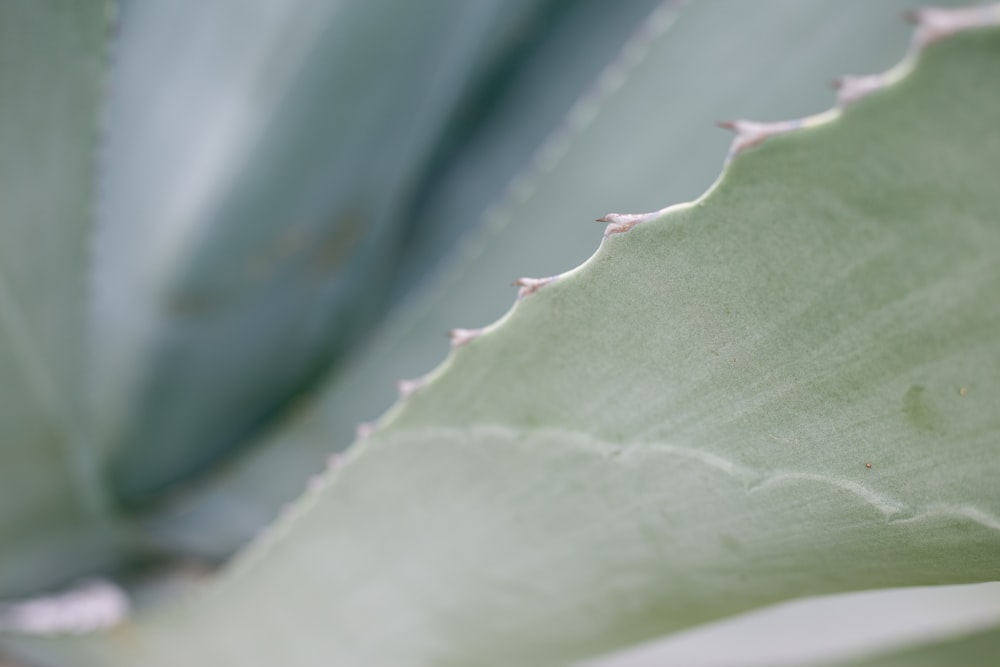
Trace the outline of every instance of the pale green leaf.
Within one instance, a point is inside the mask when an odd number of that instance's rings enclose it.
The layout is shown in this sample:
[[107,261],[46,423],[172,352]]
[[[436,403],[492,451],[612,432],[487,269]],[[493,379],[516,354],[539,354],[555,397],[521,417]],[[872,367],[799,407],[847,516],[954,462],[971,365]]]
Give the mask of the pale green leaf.
[[563,664],[782,599],[867,588],[988,581],[1000,578],[999,415],[994,398],[1000,394],[1000,197],[994,177],[1000,168],[1000,137],[994,131],[1000,89],[993,84],[1000,55],[1000,30],[973,32],[931,47],[909,77],[817,127],[774,139],[734,159],[708,195],[609,238],[589,262],[525,298],[495,327],[460,349],[388,417],[339,472],[321,484],[209,592],[184,605],[75,646],[100,664],[491,665]]
[[385,305],[388,276],[400,249],[399,229],[427,162],[459,107],[484,74],[518,44],[519,35],[552,0],[399,3],[395,0],[195,1],[127,4],[114,66],[96,245],[96,409],[99,434],[111,453],[110,478],[117,496],[130,505],[155,500],[163,490],[216,464],[280,411],[358,337]]
[[88,260],[94,154],[97,140],[104,51],[109,32],[107,3],[49,0],[16,0],[0,4],[0,596],[19,594],[52,584],[111,562],[116,545],[109,533],[108,509],[100,479],[100,464],[87,438],[83,415]]
[[[427,286],[425,295],[386,322],[318,397],[307,400],[292,418],[216,479],[182,496],[149,523],[153,539],[169,548],[218,557],[228,554],[271,521],[280,508],[301,492],[305,480],[323,467],[331,452],[346,449],[359,421],[376,418],[395,398],[395,380],[423,375],[446,355],[448,329],[486,325],[509,307],[514,293],[509,283],[520,276],[546,276],[578,264],[594,251],[601,231],[591,220],[612,209],[654,207],[696,197],[716,179],[730,136],[711,125],[714,119],[740,117],[773,119],[816,110],[830,104],[829,80],[843,73],[880,71],[898,61],[912,30],[897,15],[920,1],[872,2],[773,0],[753,3],[703,0],[678,7],[670,2],[639,28],[570,112],[564,124],[540,148],[497,206],[490,206],[502,164],[553,102],[545,94],[580,47],[551,45],[502,103],[499,111],[459,156],[441,191],[428,201],[425,218],[440,218],[440,230],[459,229],[467,219],[486,216],[483,235],[466,240],[457,259]],[[598,38],[573,33],[553,38],[588,44]]]
[[[412,323],[400,323],[398,315],[379,328],[395,340],[365,345],[345,363],[350,370],[339,372],[324,394],[321,406],[299,407],[286,424],[277,424],[258,446],[213,477],[177,495],[146,522],[151,538],[167,549],[216,559],[229,556],[275,517],[279,509],[301,493],[305,480],[323,468],[330,451],[344,449],[353,438],[357,421],[376,416],[390,405],[394,381],[404,374],[427,370],[444,356],[449,320],[436,315],[426,319],[414,336]],[[437,177],[412,223],[417,229],[401,261],[396,282],[400,293],[413,288],[433,257],[458,244],[463,231],[482,219],[484,210],[503,189],[511,171],[525,166],[535,147],[584,90],[587,105],[602,88],[590,82],[636,29],[635,24],[649,15],[651,3],[645,0],[624,6],[600,1],[561,6],[563,13],[552,18],[544,40],[526,55],[490,109],[483,112],[476,129],[449,160],[446,172]],[[537,265],[547,251],[558,264],[567,256],[578,262],[593,250],[598,232],[596,226],[555,219],[541,222],[559,225],[566,241],[558,248],[527,250]],[[491,272],[489,277],[502,288],[486,296],[496,315],[509,305],[511,274]],[[663,28],[675,15],[674,3],[668,3],[655,20]],[[436,284],[430,286],[436,300],[448,299]],[[302,404],[316,403],[314,398],[303,397]],[[463,294],[459,304],[474,303]],[[477,276],[474,284],[482,286],[485,277]],[[455,270],[449,265],[443,273],[451,276]],[[528,239],[523,226],[518,227],[523,239]]]

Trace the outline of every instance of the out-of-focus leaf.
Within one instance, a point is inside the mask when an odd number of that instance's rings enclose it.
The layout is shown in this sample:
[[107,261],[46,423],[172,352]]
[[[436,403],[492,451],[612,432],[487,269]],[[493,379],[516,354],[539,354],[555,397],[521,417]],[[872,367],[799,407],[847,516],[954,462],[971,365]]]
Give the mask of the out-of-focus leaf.
[[0,597],[24,593],[109,563],[115,550],[106,497],[100,481],[100,462],[88,439],[83,417],[88,251],[94,152],[97,139],[104,50],[109,32],[106,3],[51,0],[16,0],[0,4]]
[[97,300],[95,311],[98,427],[113,454],[110,477],[117,495],[127,504],[150,500],[167,487],[215,463],[265,423],[328,365],[330,358],[361,333],[384,304],[387,275],[397,254],[399,220],[431,152],[476,78],[512,49],[551,0],[398,2],[394,0],[199,1],[127,4],[114,69],[108,146],[104,156],[96,262]]

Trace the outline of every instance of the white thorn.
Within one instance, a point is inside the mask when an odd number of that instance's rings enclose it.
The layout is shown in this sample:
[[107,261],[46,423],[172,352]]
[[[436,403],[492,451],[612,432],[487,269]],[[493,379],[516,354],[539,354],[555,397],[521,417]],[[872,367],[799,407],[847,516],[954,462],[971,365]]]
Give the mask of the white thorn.
[[955,34],[966,30],[1000,24],[1000,3],[991,5],[957,8],[923,8],[907,13],[906,17],[918,25],[913,40],[918,47],[923,47]]
[[737,120],[733,121],[723,121],[716,124],[720,127],[734,131],[736,135],[730,147],[729,156],[732,157],[763,142],[767,138],[793,130],[802,126],[801,120],[766,123],[744,120]]
[[652,218],[659,212],[651,212],[649,213],[633,214],[611,213],[605,215],[597,219],[598,222],[608,223],[603,234],[605,238],[614,234],[627,232],[635,226]]
[[842,107],[853,103],[884,87],[887,82],[887,76],[883,73],[860,76],[847,75],[838,79],[833,83],[837,89],[837,101]]
[[401,380],[397,381],[396,385],[401,399],[405,399],[411,396],[424,385],[425,381],[422,377],[417,379],[407,380]]
[[[370,422],[361,422],[356,425],[355,430],[356,438],[362,440],[367,438],[375,431],[375,425]],[[338,454],[333,454],[330,459],[337,455]]]
[[518,291],[517,298],[521,299],[534,293],[544,286],[549,284],[557,280],[558,276],[550,276],[543,278],[520,278],[516,280],[514,284],[519,287]]
[[452,349],[460,347],[477,338],[483,334],[483,329],[467,329],[458,328],[448,331]]

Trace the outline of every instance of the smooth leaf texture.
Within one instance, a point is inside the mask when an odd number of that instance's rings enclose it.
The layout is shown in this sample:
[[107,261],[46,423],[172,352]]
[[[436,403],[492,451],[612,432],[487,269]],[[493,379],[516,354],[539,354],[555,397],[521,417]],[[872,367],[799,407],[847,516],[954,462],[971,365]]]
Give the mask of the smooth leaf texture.
[[169,486],[192,477],[220,461],[283,408],[353,342],[383,308],[406,209],[430,156],[462,103],[487,72],[510,54],[551,0],[403,3],[379,0],[264,2],[216,0],[209,2],[129,3],[125,9],[113,77],[108,146],[104,154],[96,262],[95,353],[98,378],[95,402],[100,435],[111,452],[110,478],[117,496],[127,505],[152,501]]
[[752,3],[702,0],[679,7],[670,2],[641,26],[572,110],[566,121],[515,178],[502,201],[492,207],[490,185],[517,144],[530,138],[537,119],[553,101],[546,94],[582,45],[588,50],[597,37],[572,31],[534,60],[532,70],[516,83],[493,119],[469,143],[424,209],[424,218],[437,219],[440,230],[459,229],[466,220],[485,216],[485,229],[479,237],[467,239],[454,263],[436,277],[414,303],[385,322],[345,369],[338,373],[320,395],[304,402],[295,415],[222,475],[178,498],[146,524],[154,540],[168,548],[217,558],[228,554],[267,524],[303,487],[303,481],[321,469],[332,451],[346,449],[358,421],[378,417],[395,397],[394,381],[423,374],[446,355],[448,328],[485,325],[510,306],[512,280],[521,275],[546,275],[578,264],[593,252],[601,231],[591,220],[604,212],[633,206],[650,208],[696,197],[717,177],[729,136],[711,125],[713,118],[779,118],[788,113],[805,113],[830,104],[829,80],[845,72],[879,71],[898,61],[911,31],[896,15],[915,1],[888,3],[780,0]]
[[924,645],[851,663],[851,667],[939,667],[945,665],[961,665],[965,667],[991,667],[996,664],[997,657],[1000,653],[1000,627],[942,641],[928,643]]
[[341,470],[318,488],[209,593],[154,618],[129,623],[108,636],[68,645],[99,664],[469,665],[562,664],[746,609],[803,595],[878,587],[987,581],[1000,577],[1000,498],[997,494],[1000,372],[1000,225],[994,175],[1000,168],[1000,137],[993,132],[1000,91],[993,83],[1000,56],[1000,30],[982,30],[932,46],[906,80],[857,104],[831,123],[775,139],[732,160],[718,185],[702,198],[609,239],[587,264],[523,299],[495,328],[458,350],[427,384],[395,409]]
[[84,342],[86,333],[87,271],[94,153],[97,140],[104,51],[109,32],[107,3],[44,0],[5,2],[0,7],[0,597],[23,594],[111,563],[117,546],[100,477],[100,464],[88,439],[83,416]]
[[[783,603],[700,626],[582,663],[577,667],[662,667],[666,665],[681,665],[685,667],[794,667],[842,665],[882,655],[890,655],[922,644],[943,642],[989,629],[1000,623],[1000,581],[980,584],[875,590],[816,597]],[[940,665],[965,665],[963,661],[948,661]]]
[[[280,509],[302,493],[305,480],[324,468],[331,451],[345,449],[353,439],[355,424],[387,410],[395,394],[393,384],[403,374],[426,370],[444,357],[449,319],[434,315],[417,330],[397,314],[380,325],[381,337],[374,346],[370,340],[344,363],[351,370],[338,372],[318,397],[303,397],[290,419],[275,425],[254,448],[202,484],[173,495],[167,507],[158,507],[144,522],[149,538],[167,550],[214,559],[229,557],[275,518]],[[554,22],[537,53],[526,54],[507,90],[480,122],[484,123],[449,161],[445,175],[438,176],[412,224],[419,230],[401,260],[396,283],[400,292],[416,288],[420,269],[428,266],[430,256],[459,244],[463,228],[474,227],[497,192],[503,190],[505,174],[528,161],[538,140],[573,103],[579,93],[628,38],[643,8],[649,15],[649,3],[612,4],[590,1],[577,3]],[[516,269],[518,259],[542,266],[546,252],[555,263],[578,263],[592,252],[599,232],[594,225],[569,224],[565,219],[543,221],[543,225],[557,224],[565,239],[559,247],[522,248],[518,257],[502,256]],[[484,298],[495,316],[510,304],[510,273],[495,274],[496,259],[490,261],[490,277],[504,289],[488,291]],[[422,277],[436,301],[449,298],[436,274]],[[676,3],[666,3],[657,20],[665,25],[674,16]],[[404,307],[403,311],[424,310],[424,298]],[[451,276],[456,273],[450,261],[440,273]],[[456,306],[474,303],[463,294]],[[485,277],[478,277],[475,284],[482,286]]]

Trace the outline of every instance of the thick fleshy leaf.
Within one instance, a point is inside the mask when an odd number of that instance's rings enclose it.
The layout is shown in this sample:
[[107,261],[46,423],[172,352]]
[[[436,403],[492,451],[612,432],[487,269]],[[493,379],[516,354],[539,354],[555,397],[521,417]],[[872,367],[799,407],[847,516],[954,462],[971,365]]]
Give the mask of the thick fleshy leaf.
[[[783,667],[832,666],[910,650],[931,642],[950,641],[957,637],[981,632],[1000,623],[1000,581],[982,584],[877,590],[818,597],[784,603],[704,625],[615,653],[581,663],[578,667],[662,667],[667,664],[687,667]],[[962,660],[942,661],[938,665],[966,665]]]
[[[278,509],[300,493],[305,480],[322,467],[332,451],[343,450],[353,439],[357,421],[375,418],[392,403],[395,380],[423,374],[446,354],[448,328],[485,325],[511,304],[510,282],[519,275],[546,275],[582,262],[592,251],[601,233],[590,220],[605,211],[632,205],[652,207],[697,196],[714,181],[729,137],[710,124],[712,119],[745,116],[774,119],[790,111],[801,113],[828,105],[831,94],[825,82],[846,71],[877,71],[897,62],[911,31],[896,15],[916,1],[874,4],[866,2],[773,0],[752,4],[702,1],[678,7],[668,2],[642,25],[570,113],[564,126],[545,142],[497,206],[491,206],[489,185],[507,154],[552,102],[541,91],[567,61],[574,61],[569,44],[533,60],[538,72],[518,81],[502,112],[467,144],[443,182],[453,186],[436,192],[427,202],[424,216],[441,219],[438,231],[461,228],[464,220],[485,215],[487,225],[481,237],[467,240],[454,264],[429,284],[423,297],[385,322],[369,342],[324,390],[248,455],[210,482],[181,497],[149,524],[154,540],[167,548],[216,557],[225,556],[272,520]],[[794,60],[787,59],[788,43],[808,43],[811,47]],[[639,129],[656,140],[622,141]],[[592,42],[594,37],[559,38],[572,44]]]
[[[497,86],[490,110],[484,110],[450,155],[442,158],[444,172],[432,178],[411,224],[417,227],[396,274],[397,298],[429,281],[436,300],[447,299],[447,292],[421,274],[436,256],[458,245],[464,230],[475,226],[516,169],[525,167],[538,145],[577,99],[635,30],[635,24],[650,15],[652,2],[619,3],[586,1],[562,8],[562,13],[550,18],[544,39],[523,55],[504,86]],[[273,520],[281,508],[301,493],[306,479],[322,469],[331,451],[344,449],[353,440],[355,424],[387,409],[394,394],[392,382],[403,374],[425,370],[444,357],[449,320],[435,313],[414,332],[412,325],[392,316],[380,329],[394,339],[362,346],[331,383],[336,389],[324,391],[323,405],[302,409],[265,436],[264,441],[222,470],[221,474],[172,497],[170,506],[157,508],[146,524],[150,538],[167,550],[216,559],[228,556]],[[541,224],[558,226],[566,236],[559,247],[528,249],[498,273],[496,260],[491,260],[489,277],[502,287],[486,296],[496,315],[509,304],[510,273],[521,259],[542,267],[546,252],[556,264],[580,260],[592,251],[599,231],[593,226],[555,218]],[[679,3],[669,2],[630,43],[643,42],[670,23]],[[604,94],[603,85],[593,85],[575,109],[592,105],[595,94]],[[476,300],[463,293],[457,307],[474,305]],[[424,307],[420,300],[406,308],[406,312]],[[485,276],[476,276],[475,285],[489,283]],[[443,273],[448,276],[455,271],[449,262]],[[529,230],[518,227],[523,240]],[[301,400],[305,404],[317,402],[312,398]]]
[[894,586],[990,581],[1000,577],[999,415],[994,397],[1000,394],[1000,197],[994,177],[1000,168],[1000,137],[993,131],[1000,91],[993,83],[1000,56],[1000,30],[972,32],[928,48],[914,73],[838,115],[806,120],[810,127],[735,156],[714,188],[697,202],[642,219],[628,232],[612,234],[590,262],[524,296],[504,319],[467,343],[383,421],[371,438],[205,596],[76,647],[102,664],[272,664],[459,665],[562,664],[764,604],[810,594]]
[[290,2],[200,1],[126,4],[114,69],[108,146],[104,156],[97,250],[96,366],[99,372],[96,397],[99,431],[112,453],[110,476],[117,495],[126,503],[141,503],[220,460],[266,422],[324,369],[383,307],[389,271],[398,251],[401,217],[432,152],[458,108],[483,76],[512,50],[551,0],[401,3],[395,0],[297,0]]
[[104,51],[109,32],[107,3],[43,0],[0,4],[0,596],[22,594],[109,563],[114,549],[106,498],[99,477],[100,463],[87,437],[83,416],[88,248],[94,152],[97,141]]

